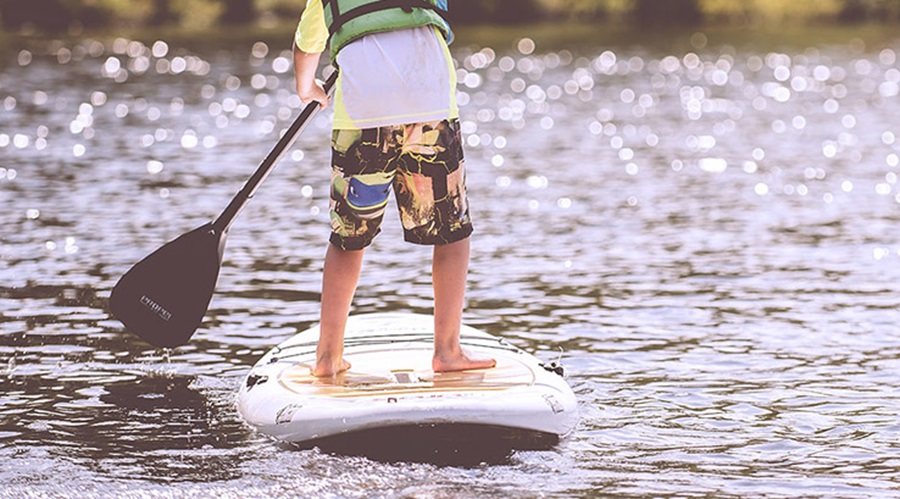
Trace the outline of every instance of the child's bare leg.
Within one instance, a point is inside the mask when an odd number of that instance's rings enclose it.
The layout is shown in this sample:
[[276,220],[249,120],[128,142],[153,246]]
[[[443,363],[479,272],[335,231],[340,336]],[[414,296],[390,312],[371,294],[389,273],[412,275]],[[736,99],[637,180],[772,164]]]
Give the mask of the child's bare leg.
[[323,275],[320,326],[320,335],[316,352],[317,362],[311,373],[318,377],[330,377],[350,368],[350,364],[343,358],[343,342],[345,326],[361,270],[364,250],[352,251],[345,251],[329,243],[326,253]]
[[470,246],[469,237],[460,241],[445,245],[436,245],[434,249],[433,266],[434,312],[435,322],[433,368],[434,372],[445,372],[487,368],[493,367],[497,362],[491,358],[473,356],[462,350],[459,339],[467,276]]

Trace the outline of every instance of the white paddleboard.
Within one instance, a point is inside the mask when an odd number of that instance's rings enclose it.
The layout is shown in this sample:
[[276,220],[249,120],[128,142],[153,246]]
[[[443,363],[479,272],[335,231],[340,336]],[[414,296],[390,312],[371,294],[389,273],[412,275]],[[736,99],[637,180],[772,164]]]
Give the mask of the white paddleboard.
[[[316,378],[310,374],[319,333],[318,325],[299,333],[266,353],[251,370],[239,389],[237,407],[243,418],[260,432],[281,441],[292,443],[317,442],[341,436],[353,439],[368,432],[386,429],[435,428],[462,428],[467,435],[479,435],[478,431],[490,429],[530,432],[556,441],[574,429],[577,422],[577,402],[574,394],[562,375],[545,366],[535,357],[492,335],[464,325],[460,334],[463,348],[475,354],[492,356],[498,362],[495,368],[449,373],[434,373],[431,367],[433,348],[433,320],[432,316],[401,313],[378,313],[349,317],[345,333],[345,358],[353,367],[335,378]],[[416,432],[400,432],[409,438]]]

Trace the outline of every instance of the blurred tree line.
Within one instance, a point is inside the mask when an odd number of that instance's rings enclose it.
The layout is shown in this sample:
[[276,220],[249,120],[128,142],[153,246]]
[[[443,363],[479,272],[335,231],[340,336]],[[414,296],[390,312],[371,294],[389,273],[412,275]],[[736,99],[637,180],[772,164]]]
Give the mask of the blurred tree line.
[[[803,21],[851,23],[900,21],[900,0],[806,0],[799,2],[780,0],[450,0],[451,8],[449,17],[456,25],[487,24],[514,24],[561,20],[630,22],[637,25],[670,26],[698,25],[706,22],[746,24],[786,21]],[[62,32],[74,27],[97,28],[125,26],[157,26],[172,25],[190,27],[254,24],[259,22],[297,19],[305,0],[0,0],[0,24],[7,30],[13,31],[31,28],[47,32]]]

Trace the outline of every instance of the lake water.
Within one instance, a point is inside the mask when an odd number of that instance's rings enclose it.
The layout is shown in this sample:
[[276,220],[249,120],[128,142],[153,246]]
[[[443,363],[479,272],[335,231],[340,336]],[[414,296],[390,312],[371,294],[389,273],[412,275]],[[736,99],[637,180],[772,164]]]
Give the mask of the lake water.
[[[4,497],[595,497],[900,497],[900,328],[897,311],[900,276],[900,100],[899,39],[885,31],[844,31],[830,38],[758,36],[751,42],[731,42],[727,32],[657,35],[652,43],[581,40],[569,45],[559,28],[532,33],[524,29],[489,42],[463,34],[452,49],[459,66],[461,115],[466,138],[470,197],[475,223],[466,322],[502,336],[546,361],[561,358],[580,403],[580,426],[553,450],[516,452],[501,461],[457,467],[425,462],[387,462],[281,447],[252,432],[234,410],[234,394],[244,375],[265,350],[317,321],[321,264],[327,238],[328,112],[319,116],[232,227],[218,288],[206,320],[189,345],[169,351],[156,350],[125,332],[105,309],[109,291],[123,272],[159,245],[213,218],[246,180],[298,111],[286,42],[200,43],[128,39],[9,42],[0,63],[0,494]],[[392,217],[368,254],[353,311],[430,312],[430,250],[402,243],[396,216]]]

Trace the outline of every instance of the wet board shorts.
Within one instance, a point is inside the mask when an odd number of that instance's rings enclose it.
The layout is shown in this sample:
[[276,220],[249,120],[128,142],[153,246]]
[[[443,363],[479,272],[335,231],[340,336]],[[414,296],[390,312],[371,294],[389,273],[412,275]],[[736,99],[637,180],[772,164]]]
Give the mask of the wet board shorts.
[[332,166],[330,212],[332,230],[331,243],[345,250],[358,250],[367,247],[379,232],[391,190],[395,193],[405,240],[416,244],[431,245],[449,244],[467,238],[473,230],[469,212],[466,191],[464,161],[459,123],[456,119],[355,130],[334,130],[332,136]]

